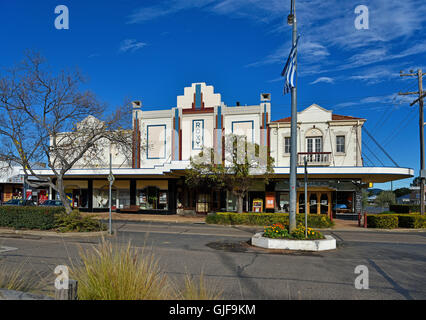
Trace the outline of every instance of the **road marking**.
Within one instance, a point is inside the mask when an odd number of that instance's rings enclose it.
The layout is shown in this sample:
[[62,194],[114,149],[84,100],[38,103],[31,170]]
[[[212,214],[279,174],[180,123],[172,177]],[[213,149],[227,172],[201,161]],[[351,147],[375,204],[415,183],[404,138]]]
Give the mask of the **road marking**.
[[18,250],[18,248],[11,247],[1,246],[0,247],[0,253],[11,251]]

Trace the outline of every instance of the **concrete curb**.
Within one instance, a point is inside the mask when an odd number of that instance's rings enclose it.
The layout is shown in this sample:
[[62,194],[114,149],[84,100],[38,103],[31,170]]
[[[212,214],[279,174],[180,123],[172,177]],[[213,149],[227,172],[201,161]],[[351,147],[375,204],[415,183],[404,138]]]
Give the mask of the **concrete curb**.
[[76,232],[64,233],[60,233],[53,231],[44,231],[22,230],[18,230],[0,228],[0,234],[1,236],[8,235],[29,235],[36,236],[59,237],[93,237],[106,236],[108,235],[108,231],[95,232]]
[[42,295],[38,295],[29,293],[14,291],[12,290],[0,289],[0,300],[51,300],[55,300],[54,298]]
[[[417,232],[426,232],[426,228],[420,229],[388,229],[368,228],[364,228],[361,227],[357,228],[312,228],[319,231],[336,231],[365,232],[387,232],[392,233]],[[254,229],[252,228],[258,229],[264,228],[267,226],[247,225],[232,225],[210,224],[206,224],[209,225],[213,226],[232,227],[238,227],[249,228]]]
[[[152,223],[174,224],[206,224],[205,221],[188,221],[168,220],[131,220],[125,219],[127,220],[116,219],[112,219],[112,223]],[[97,219],[105,223],[109,223],[107,219],[101,218],[103,219]]]
[[296,251],[328,251],[336,249],[336,240],[332,236],[326,235],[325,239],[319,240],[301,240],[279,239],[275,239],[263,237],[263,233],[256,233],[251,240],[251,244],[254,246],[269,249],[293,250]]
[[359,232],[383,232],[394,233],[419,232],[426,232],[426,229],[388,229],[368,228],[364,228],[361,227],[357,228],[339,228],[341,229],[328,228],[322,229],[318,228],[314,228],[323,231],[337,231],[342,232],[340,231]]

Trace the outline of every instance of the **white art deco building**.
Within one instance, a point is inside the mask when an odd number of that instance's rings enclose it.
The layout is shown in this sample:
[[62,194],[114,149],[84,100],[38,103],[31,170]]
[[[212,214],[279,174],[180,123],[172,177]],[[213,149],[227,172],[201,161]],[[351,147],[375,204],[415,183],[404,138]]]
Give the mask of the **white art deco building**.
[[[273,121],[271,114],[271,100],[269,94],[260,94],[260,101],[258,105],[228,106],[223,102],[220,94],[214,92],[214,88],[203,83],[195,83],[184,89],[183,96],[178,96],[176,106],[169,109],[156,111],[144,111],[141,102],[134,102],[133,119],[133,152],[131,161],[113,150],[113,173],[115,177],[113,188],[113,209],[124,211],[130,208],[141,213],[175,214],[178,206],[199,213],[236,210],[236,198],[225,190],[192,190],[185,185],[184,169],[188,167],[190,157],[198,155],[203,147],[213,148],[224,157],[225,136],[231,133],[247,136],[248,141],[269,147],[270,154],[275,160],[274,177],[267,186],[253,175],[253,184],[244,201],[244,211],[253,211],[253,200],[262,200],[262,211],[275,212],[288,212],[289,193],[290,141],[290,117]],[[315,104],[298,113],[298,149],[299,157],[298,180],[298,212],[304,212],[303,172],[303,158],[307,158],[309,167],[308,202],[308,212],[318,214],[355,213],[361,209],[360,184],[388,182],[413,177],[413,169],[394,167],[364,167],[362,148],[362,127],[367,119],[338,115]],[[65,176],[66,191],[73,206],[88,211],[108,211],[108,166],[92,168],[78,165]],[[50,170],[43,170],[43,175],[51,175]]]

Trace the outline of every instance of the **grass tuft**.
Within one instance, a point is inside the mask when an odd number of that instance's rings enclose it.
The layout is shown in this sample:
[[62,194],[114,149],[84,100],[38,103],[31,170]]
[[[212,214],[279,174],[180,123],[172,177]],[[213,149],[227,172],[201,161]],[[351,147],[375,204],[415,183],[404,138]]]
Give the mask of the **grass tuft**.
[[167,283],[167,279],[154,256],[140,249],[132,248],[130,243],[126,246],[113,245],[108,241],[103,240],[100,244],[89,249],[80,251],[80,256],[83,266],[71,269],[71,277],[78,281],[78,297],[82,300],[151,300],[168,299],[170,290]]

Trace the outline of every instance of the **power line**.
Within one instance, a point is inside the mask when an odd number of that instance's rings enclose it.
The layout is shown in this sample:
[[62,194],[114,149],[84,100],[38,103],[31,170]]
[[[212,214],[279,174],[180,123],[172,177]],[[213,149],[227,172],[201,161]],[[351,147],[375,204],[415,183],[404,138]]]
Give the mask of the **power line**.
[[414,116],[414,112],[415,111],[411,110],[410,111],[403,120],[399,123],[399,127],[394,131],[391,132],[383,141],[384,141],[383,145],[386,146],[397,136],[398,136],[401,131],[405,129],[413,118]]

